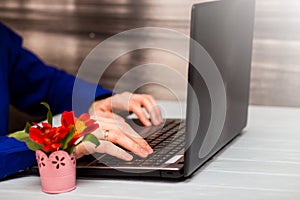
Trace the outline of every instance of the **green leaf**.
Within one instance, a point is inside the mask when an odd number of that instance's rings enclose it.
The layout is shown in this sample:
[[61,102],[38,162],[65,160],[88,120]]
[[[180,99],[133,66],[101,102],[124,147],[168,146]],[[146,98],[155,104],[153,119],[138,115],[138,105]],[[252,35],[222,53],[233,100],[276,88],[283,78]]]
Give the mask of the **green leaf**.
[[101,144],[100,143],[96,136],[92,134],[89,134],[85,135],[81,141],[77,144],[68,148],[68,149],[65,150],[70,154],[73,152],[76,146],[83,142],[90,142],[94,144],[95,144],[96,148],[97,147]]
[[43,145],[41,145],[32,141],[29,137],[25,142],[26,142],[27,147],[33,151],[40,150],[43,148]]
[[100,143],[96,136],[92,134],[88,134],[86,135],[85,135],[82,141],[83,142],[90,142],[96,145],[97,148],[100,144]]
[[70,148],[66,150],[70,155],[72,154],[75,148],[75,146],[71,146]]
[[18,131],[13,133],[12,133],[7,136],[10,137],[11,137],[21,141],[25,141],[28,137],[29,139],[29,134],[23,131]]
[[16,132],[8,135],[8,136],[16,139],[20,141],[25,142],[28,148],[34,151],[41,149],[42,149],[43,146],[33,141],[29,138],[29,134],[23,131],[18,131]]
[[32,125],[28,122],[27,122],[24,130],[25,130],[26,133],[29,133],[29,130]]
[[61,149],[65,150],[66,149],[68,148],[68,143],[70,142],[74,135],[75,131],[74,132],[74,128],[73,125],[71,129],[64,139],[61,140]]
[[52,122],[53,118],[52,120],[52,114],[49,104],[45,102],[41,102],[41,104],[45,106],[48,110],[47,115],[47,119],[48,123],[52,126]]

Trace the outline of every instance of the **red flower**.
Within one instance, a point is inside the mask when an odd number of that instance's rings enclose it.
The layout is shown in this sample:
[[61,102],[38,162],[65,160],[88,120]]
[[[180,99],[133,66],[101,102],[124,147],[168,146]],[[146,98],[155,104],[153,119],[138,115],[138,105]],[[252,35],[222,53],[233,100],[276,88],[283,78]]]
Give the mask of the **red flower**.
[[[97,146],[100,144],[96,136],[90,133],[96,130],[99,126],[95,120],[91,119],[89,114],[83,114],[76,118],[73,112],[63,112],[61,119],[61,126],[57,127],[52,127],[52,113],[49,104],[42,102],[42,104],[48,109],[47,116],[47,121],[40,124],[33,123],[33,125],[27,123],[23,131],[18,131],[9,135],[11,137],[13,137],[21,141],[26,142],[28,148],[34,151],[38,150],[42,150],[46,153],[49,154],[60,149],[66,151],[70,154],[74,151],[75,147],[82,142],[91,142]],[[78,141],[81,137],[82,141]]]
[[80,114],[79,118],[75,119],[75,126],[77,131],[80,136],[83,136],[96,130],[99,126],[96,122],[95,120],[91,119],[89,114],[85,113],[81,115]]
[[43,122],[42,125],[43,126],[37,125],[32,126],[29,130],[29,137],[34,141],[39,144],[43,145],[42,149],[46,152],[54,151],[58,149],[59,149],[61,140],[69,133],[70,129],[71,128],[63,127],[52,127],[49,123]]
[[74,127],[75,123],[75,116],[73,111],[65,111],[62,113],[61,120],[61,125],[65,127],[69,127],[73,125]]
[[74,127],[74,135],[70,142],[69,141],[69,146],[71,146],[75,144],[78,139],[96,130],[99,126],[96,122],[95,120],[91,119],[89,114],[85,113],[76,118],[73,111],[68,112],[66,111],[62,113],[61,122],[62,126],[67,128],[70,129],[73,127]]

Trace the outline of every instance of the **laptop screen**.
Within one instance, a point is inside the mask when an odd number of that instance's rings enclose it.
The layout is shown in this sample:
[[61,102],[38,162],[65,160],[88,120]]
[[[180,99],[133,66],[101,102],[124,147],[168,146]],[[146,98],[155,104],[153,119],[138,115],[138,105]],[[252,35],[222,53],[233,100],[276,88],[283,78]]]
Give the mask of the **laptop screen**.
[[255,3],[254,0],[225,0],[198,4],[193,5],[191,19],[191,30],[189,80],[187,107],[187,127],[185,161],[184,165],[185,176],[189,176],[197,168],[241,132],[244,127],[246,126],[249,94],[250,76],[253,34],[254,12]]

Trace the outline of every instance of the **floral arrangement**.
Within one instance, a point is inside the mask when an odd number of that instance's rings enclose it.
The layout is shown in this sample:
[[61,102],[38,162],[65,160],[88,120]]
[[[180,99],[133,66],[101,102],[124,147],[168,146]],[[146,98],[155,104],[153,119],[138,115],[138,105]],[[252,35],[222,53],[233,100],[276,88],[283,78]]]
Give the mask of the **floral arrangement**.
[[41,124],[35,123],[27,123],[24,130],[13,133],[9,135],[9,136],[21,141],[25,142],[29,149],[34,151],[41,150],[48,155],[55,151],[62,150],[72,154],[76,146],[83,142],[91,142],[97,146],[100,144],[97,138],[91,133],[96,130],[99,126],[95,120],[91,119],[89,114],[85,113],[76,118],[73,111],[66,111],[62,113],[61,120],[61,125],[57,127],[53,127],[52,122],[52,113],[48,104],[44,102],[40,103],[45,106],[48,110],[47,115],[47,122],[42,122]]

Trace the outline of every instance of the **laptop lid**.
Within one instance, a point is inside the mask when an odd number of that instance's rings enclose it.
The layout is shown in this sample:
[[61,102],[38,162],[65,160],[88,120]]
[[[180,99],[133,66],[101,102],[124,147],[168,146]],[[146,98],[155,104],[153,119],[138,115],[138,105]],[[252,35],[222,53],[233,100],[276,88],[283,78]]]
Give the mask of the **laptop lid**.
[[[253,32],[255,0],[223,0],[197,4],[193,5],[191,17],[191,25],[190,62],[188,76],[189,81],[187,105],[187,120],[186,149],[184,157],[184,175],[189,176],[206,161],[242,131],[247,122],[247,116],[249,93]],[[195,112],[198,108],[199,112]]]
[[98,159],[84,160],[78,164],[77,169],[78,175],[89,176],[119,176],[158,177],[177,178],[190,175],[207,160],[237,135],[246,126],[249,89],[253,26],[254,0],[225,0],[213,2],[197,4],[193,6],[192,12],[191,29],[191,37],[195,42],[190,41],[190,53],[189,80],[186,124],[187,122],[186,142],[184,156],[184,164],[181,158],[171,166],[146,169],[145,167],[127,166],[125,168],[121,165],[114,167],[99,165]]

